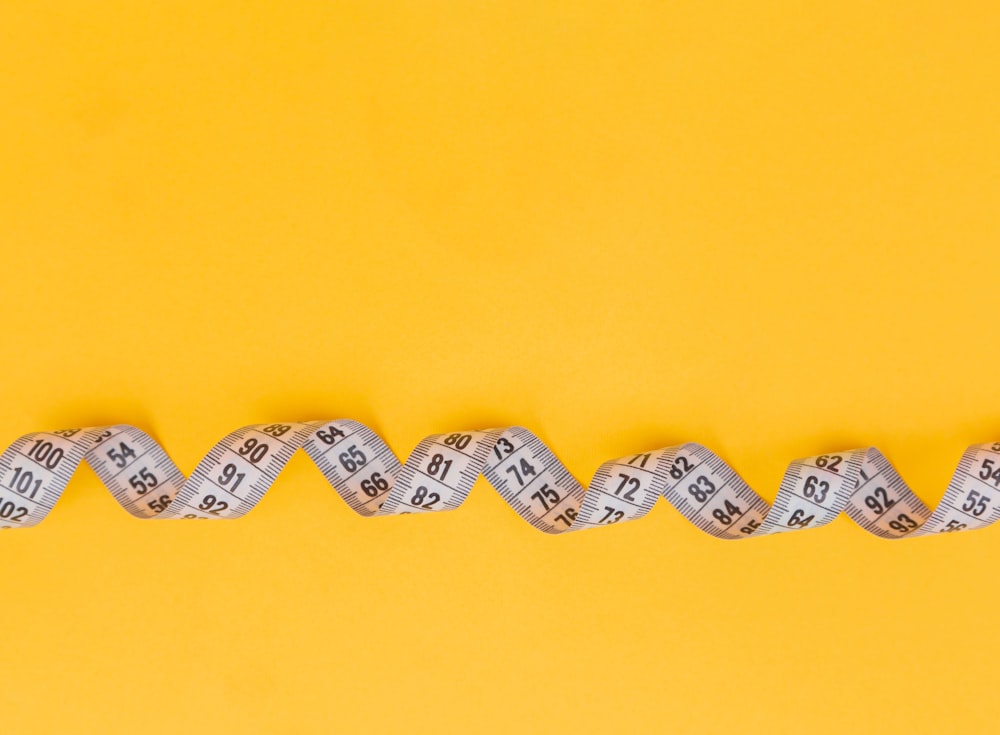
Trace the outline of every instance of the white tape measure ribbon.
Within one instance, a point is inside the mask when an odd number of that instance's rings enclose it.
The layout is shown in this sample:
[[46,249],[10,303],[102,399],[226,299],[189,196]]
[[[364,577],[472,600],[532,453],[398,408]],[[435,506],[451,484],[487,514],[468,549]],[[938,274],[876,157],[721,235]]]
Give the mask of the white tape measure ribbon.
[[261,500],[294,453],[301,447],[351,508],[364,517],[453,510],[462,504],[479,476],[483,475],[522,518],[546,533],[560,533],[633,520],[646,515],[661,495],[702,531],[723,539],[738,539],[823,526],[844,512],[869,533],[889,539],[982,528],[1000,519],[1000,443],[975,445],[966,450],[940,504],[933,512],[910,490],[883,455],[874,448],[849,450],[796,460],[787,469],[773,505],[761,498],[724,461],[702,445],[689,443],[623,457],[602,464],[586,489],[578,483],[551,451],[528,429],[517,427],[432,435],[422,440],[404,464],[371,429],[351,419],[245,426],[220,440],[187,479],[156,441],[136,427],[125,425],[33,433],[17,439],[0,457],[0,529],[34,526],[48,515],[80,463],[86,460],[126,511],[142,519],[208,519],[241,517]]

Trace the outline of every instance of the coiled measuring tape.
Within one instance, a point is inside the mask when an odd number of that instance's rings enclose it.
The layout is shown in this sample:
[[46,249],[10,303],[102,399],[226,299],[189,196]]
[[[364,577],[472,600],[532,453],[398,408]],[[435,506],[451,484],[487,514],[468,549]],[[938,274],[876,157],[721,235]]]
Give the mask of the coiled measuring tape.
[[795,460],[787,469],[773,505],[761,498],[723,460],[702,445],[690,443],[622,457],[603,463],[585,489],[543,443],[526,428],[516,427],[432,435],[422,440],[404,464],[371,429],[351,419],[247,426],[234,431],[215,445],[187,479],[156,441],[136,427],[125,425],[32,433],[17,439],[0,457],[0,528],[28,527],[46,518],[82,460],[90,465],[121,506],[135,517],[146,519],[208,519],[242,517],[259,502],[297,449],[303,449],[349,506],[363,517],[453,510],[462,504],[481,473],[521,517],[541,531],[555,534],[642,518],[662,495],[698,528],[721,539],[738,539],[823,526],[844,512],[869,533],[888,539],[967,530],[988,526],[1000,517],[1000,443],[975,445],[965,451],[941,503],[933,512],[910,490],[880,451],[870,447]]

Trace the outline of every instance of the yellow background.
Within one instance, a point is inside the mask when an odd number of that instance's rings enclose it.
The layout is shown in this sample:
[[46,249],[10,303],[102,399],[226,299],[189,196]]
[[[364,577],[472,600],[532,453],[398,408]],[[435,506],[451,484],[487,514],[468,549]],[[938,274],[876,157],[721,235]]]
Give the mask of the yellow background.
[[[936,503],[965,445],[1000,438],[998,249],[1000,14],[993,3],[418,2],[398,3],[0,2],[1,443],[33,430],[129,421],[154,433],[186,471],[229,429],[259,421],[351,417],[370,423],[403,456],[427,433],[521,423],[537,431],[584,480],[607,458],[691,439],[709,444],[770,499],[791,458],[875,443],[928,502]],[[364,520],[351,513],[302,454],[246,520],[215,524],[141,523],[126,515],[85,467],[45,524],[0,538],[0,724],[5,732],[636,732],[985,731],[993,722],[1000,640],[996,529],[893,544],[871,538],[843,517],[826,529],[736,544],[705,537],[665,504],[639,523],[552,539],[530,528],[481,480],[463,509],[431,517]]]

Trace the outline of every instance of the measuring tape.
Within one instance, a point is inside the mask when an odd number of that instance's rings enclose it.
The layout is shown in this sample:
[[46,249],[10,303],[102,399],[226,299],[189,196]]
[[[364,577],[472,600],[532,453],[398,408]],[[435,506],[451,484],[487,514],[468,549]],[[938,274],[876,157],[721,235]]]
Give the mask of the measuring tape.
[[262,498],[296,450],[303,449],[351,508],[364,517],[450,510],[461,506],[478,477],[482,474],[520,516],[536,528],[554,534],[634,520],[647,514],[661,495],[698,528],[721,539],[738,539],[823,526],[844,512],[869,533],[889,539],[974,529],[988,525],[1000,518],[1000,443],[975,445],[965,451],[941,503],[933,512],[910,490],[883,455],[874,448],[824,454],[791,462],[773,505],[761,498],[717,455],[695,442],[622,457],[601,464],[587,489],[578,483],[550,450],[528,429],[516,427],[432,435],[422,440],[404,464],[371,429],[351,419],[245,426],[218,442],[187,479],[156,441],[136,427],[125,425],[31,433],[16,440],[0,457],[0,528],[28,527],[43,521],[61,495],[78,465],[86,460],[122,507],[137,518],[176,519],[237,518],[249,512]]

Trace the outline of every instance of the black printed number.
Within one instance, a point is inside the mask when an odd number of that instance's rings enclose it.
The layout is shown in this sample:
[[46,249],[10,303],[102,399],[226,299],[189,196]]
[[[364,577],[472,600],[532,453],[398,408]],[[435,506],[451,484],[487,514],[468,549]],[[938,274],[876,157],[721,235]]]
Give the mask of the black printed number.
[[918,526],[917,522],[905,513],[899,513],[897,518],[889,523],[889,527],[901,534],[907,533],[914,529]]
[[1000,487],[1000,466],[996,466],[994,459],[984,459],[980,470],[978,474],[981,479],[993,482],[994,485]]
[[151,489],[157,486],[159,481],[155,474],[144,466],[137,474],[133,475],[129,479],[129,483],[132,488],[136,490],[136,494],[140,495],[144,495]]
[[577,512],[575,508],[569,507],[555,517],[555,520],[562,523],[568,527],[574,522],[577,516]]
[[742,513],[742,509],[737,505],[727,499],[724,504],[724,508],[718,508],[712,511],[712,516],[722,524],[726,526],[731,525],[734,519]]
[[32,458],[47,468],[51,470],[57,467],[64,455],[63,449],[54,446],[51,442],[41,439],[37,439],[33,444],[31,448],[28,452],[28,456]]
[[169,495],[162,495],[148,502],[147,501],[147,506],[152,510],[157,513],[164,511],[169,506],[172,501]]
[[962,506],[962,510],[970,513],[978,517],[987,511],[989,507],[990,497],[976,490],[971,490],[968,494]]
[[239,454],[249,460],[251,463],[256,464],[265,457],[269,449],[269,445],[251,436],[245,440],[241,447],[237,450]]
[[198,508],[214,515],[218,515],[229,507],[227,502],[217,499],[215,495],[206,495],[198,505]]
[[464,450],[472,440],[472,435],[455,433],[446,437],[443,443],[448,446],[452,446],[458,450]]
[[13,477],[9,483],[9,487],[22,495],[26,495],[29,499],[34,499],[42,484],[42,480],[34,477],[32,472],[21,467],[15,467],[13,470]]
[[111,447],[106,454],[115,464],[118,468],[123,468],[127,466],[130,458],[136,458],[136,452],[126,442],[120,442],[118,448]]
[[416,506],[420,506],[428,510],[441,499],[439,494],[434,492],[428,492],[427,488],[423,486],[419,486],[411,500],[411,505]]
[[689,485],[688,492],[694,497],[697,502],[703,503],[707,501],[708,497],[714,493],[717,489],[716,485],[706,476],[700,474],[693,483]]
[[536,492],[532,493],[531,498],[539,502],[546,512],[548,511],[560,502],[561,497],[557,491],[545,483]]
[[824,468],[830,471],[839,473],[839,466],[843,460],[843,457],[836,455],[822,455],[816,459],[815,463],[817,467]]
[[241,483],[245,478],[245,473],[239,472],[235,464],[230,463],[224,466],[218,478],[218,483],[231,492],[235,492]]
[[802,528],[808,526],[815,518],[813,514],[806,516],[805,511],[801,509],[795,509],[787,521],[787,526],[791,528]]
[[346,437],[345,433],[334,425],[330,425],[324,429],[320,429],[316,433],[317,438],[324,443],[328,445],[334,445],[338,440]]
[[502,437],[499,438],[494,446],[494,452],[498,460],[514,452],[514,445],[507,439]]
[[22,506],[18,506],[12,501],[7,501],[0,504],[0,520],[3,520],[18,523],[28,514],[28,509]]
[[636,492],[640,489],[641,483],[639,479],[624,473],[619,473],[618,477],[622,479],[614,493],[628,501],[634,501]]
[[803,490],[803,495],[807,498],[811,499],[818,503],[822,503],[826,497],[830,487],[829,482],[820,479],[814,475],[810,475],[806,478]]
[[748,535],[752,534],[758,529],[760,525],[760,521],[756,519],[749,520],[744,526],[740,528],[740,533]]
[[379,493],[388,489],[389,485],[387,480],[378,472],[374,472],[370,477],[361,481],[361,488],[364,493],[370,497],[376,497]]
[[683,478],[693,467],[689,460],[683,456],[677,456],[671,466],[670,473],[671,477],[678,480]]
[[360,466],[367,464],[367,458],[363,451],[355,445],[351,445],[346,451],[339,454],[338,459],[342,467],[348,472],[354,473]]
[[889,497],[886,488],[880,486],[875,488],[872,495],[865,497],[864,504],[878,515],[882,515],[886,510],[895,505],[896,499]]
[[443,481],[447,475],[452,465],[452,460],[445,460],[443,455],[438,453],[432,456],[427,468],[428,474],[437,478],[440,471],[439,479]]
[[609,524],[616,523],[623,519],[624,515],[624,511],[615,508],[611,506],[604,506],[605,514],[600,520],[599,523]]
[[514,476],[520,486],[523,487],[526,483],[526,477],[529,475],[536,476],[536,468],[526,459],[521,458],[519,465],[513,464],[506,468],[505,472]]

